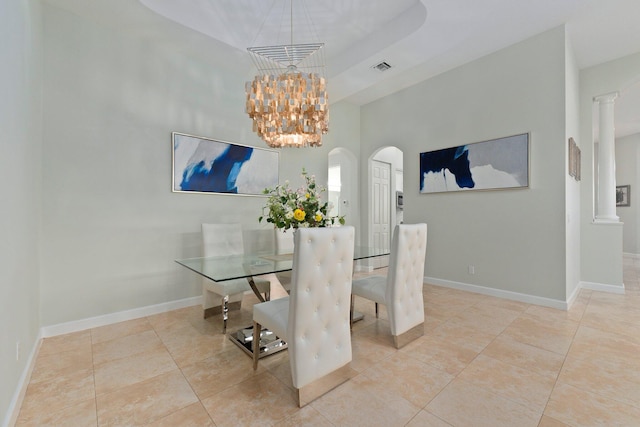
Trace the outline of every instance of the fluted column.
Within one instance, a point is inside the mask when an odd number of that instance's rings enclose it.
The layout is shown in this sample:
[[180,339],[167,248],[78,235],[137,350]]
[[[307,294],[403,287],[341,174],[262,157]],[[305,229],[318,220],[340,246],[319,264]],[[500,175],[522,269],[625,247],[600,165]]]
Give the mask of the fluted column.
[[599,133],[598,156],[598,197],[597,212],[595,222],[619,222],[619,218],[616,214],[616,204],[615,155],[614,101],[618,97],[618,92],[615,92],[595,97],[594,99],[599,105]]

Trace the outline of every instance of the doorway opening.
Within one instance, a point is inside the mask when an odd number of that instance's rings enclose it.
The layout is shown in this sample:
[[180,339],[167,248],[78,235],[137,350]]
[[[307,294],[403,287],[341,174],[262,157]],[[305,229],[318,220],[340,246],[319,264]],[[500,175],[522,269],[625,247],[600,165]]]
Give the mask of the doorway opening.
[[[368,232],[368,241],[371,246],[382,249],[389,250],[394,227],[404,221],[404,191],[403,152],[396,147],[385,147],[374,153],[368,161],[368,181],[369,205],[367,210]],[[388,257],[378,257],[372,260],[372,269],[388,266]]]
[[329,152],[328,159],[328,198],[331,208],[328,215],[335,216],[345,216],[345,224],[356,226],[356,234],[359,227],[357,227],[358,223],[358,166],[356,156],[346,148],[335,148]]

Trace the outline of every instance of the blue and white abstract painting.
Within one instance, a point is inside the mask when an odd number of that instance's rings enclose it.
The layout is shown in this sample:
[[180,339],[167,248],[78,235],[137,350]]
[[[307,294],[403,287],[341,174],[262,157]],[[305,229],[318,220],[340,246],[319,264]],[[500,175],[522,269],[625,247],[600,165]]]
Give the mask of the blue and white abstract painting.
[[529,187],[529,134],[522,134],[433,151],[420,153],[420,193],[431,193],[479,189],[498,189],[524,187]]
[[272,150],[252,147],[174,132],[172,136],[173,154],[173,192],[221,193],[251,195],[262,195],[264,189],[275,187],[278,183],[279,152]]

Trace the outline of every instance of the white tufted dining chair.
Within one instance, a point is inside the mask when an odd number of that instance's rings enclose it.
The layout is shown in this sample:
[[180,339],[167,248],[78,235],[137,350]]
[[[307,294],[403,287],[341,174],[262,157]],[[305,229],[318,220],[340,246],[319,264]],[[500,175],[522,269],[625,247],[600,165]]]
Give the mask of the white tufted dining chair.
[[[222,332],[226,334],[226,329],[229,309],[240,309],[243,293],[252,290],[246,278],[221,281],[219,282],[204,278],[203,283],[203,318],[222,313],[223,317],[223,327]],[[242,228],[240,224],[216,224],[202,223],[203,257],[238,255],[244,254]],[[260,292],[265,294],[265,298],[269,300],[270,282],[265,280],[254,279],[256,286]]]
[[350,325],[350,298],[353,268],[354,241],[355,231],[352,225],[332,228],[299,228],[294,235],[295,246],[290,296],[254,305],[253,313],[254,325],[253,345],[254,371],[257,367],[259,356],[259,338],[262,327],[266,327],[287,342],[292,380],[297,393],[298,405],[301,407],[347,380],[350,372],[349,363],[352,359]]
[[[292,254],[294,251],[294,242],[293,240],[294,230],[282,231],[281,229],[275,228],[275,243],[276,253],[280,255],[285,254]],[[290,292],[291,282],[291,271],[276,273],[276,276],[284,289],[288,292]]]
[[[376,305],[376,317],[378,313],[378,303],[386,306],[389,318],[391,332],[396,348],[400,348],[424,334],[424,319],[423,282],[427,240],[427,224],[420,224],[402,224],[395,227],[391,248],[390,259],[387,276],[371,276],[353,281],[352,294],[374,301]],[[353,313],[353,296],[350,309]]]

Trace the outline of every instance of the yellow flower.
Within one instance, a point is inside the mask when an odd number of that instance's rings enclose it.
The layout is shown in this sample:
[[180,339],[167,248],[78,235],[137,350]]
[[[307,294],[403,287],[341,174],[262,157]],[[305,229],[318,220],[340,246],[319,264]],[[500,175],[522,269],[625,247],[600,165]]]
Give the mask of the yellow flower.
[[323,217],[321,213],[319,212],[316,213],[314,218],[316,222],[320,222],[321,221]]
[[309,199],[311,197],[310,194],[311,193],[306,193],[305,195],[306,199]]
[[305,219],[306,213],[302,210],[298,208],[294,212],[294,218],[298,221],[302,221]]

